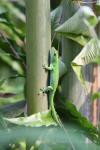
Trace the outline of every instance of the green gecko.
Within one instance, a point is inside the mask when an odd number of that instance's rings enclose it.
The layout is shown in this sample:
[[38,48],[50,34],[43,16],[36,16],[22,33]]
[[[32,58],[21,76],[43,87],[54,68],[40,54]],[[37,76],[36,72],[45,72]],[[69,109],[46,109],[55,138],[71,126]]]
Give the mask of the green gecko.
[[[43,67],[45,68],[43,69],[50,70],[50,85],[47,87],[43,89],[41,89],[44,93],[49,91],[49,96],[50,110],[55,121],[65,132],[65,133],[68,137],[68,138],[73,150],[76,150],[69,136],[68,132],[65,128],[55,109],[54,104],[54,99],[55,93],[57,88],[60,75],[60,69],[59,71],[60,67],[59,68],[60,64],[60,63],[58,55],[58,52],[53,46],[50,50],[50,65],[49,67],[44,65]],[[66,73],[66,68],[65,71]],[[64,66],[63,67],[64,69]]]
[[44,93],[49,91],[49,97],[50,109],[53,117],[56,122],[59,126],[63,126],[62,125],[61,121],[55,109],[54,104],[54,98],[56,90],[58,85],[59,77],[59,59],[57,50],[53,47],[52,47],[50,51],[50,65],[49,67],[44,65],[43,67],[45,68],[43,69],[50,70],[50,85],[48,87],[41,89],[42,93],[43,91]]

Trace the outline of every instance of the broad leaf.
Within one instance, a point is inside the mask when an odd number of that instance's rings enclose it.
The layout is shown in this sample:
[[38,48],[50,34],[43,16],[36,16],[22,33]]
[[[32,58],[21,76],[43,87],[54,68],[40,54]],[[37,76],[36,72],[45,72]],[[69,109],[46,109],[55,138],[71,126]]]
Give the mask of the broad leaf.
[[23,77],[18,77],[14,76],[16,77],[10,77],[6,79],[2,80],[1,79],[0,86],[0,92],[3,93],[13,93],[14,94],[23,93],[24,91],[25,78]]
[[100,11],[100,0],[97,0],[96,5],[97,7],[98,8],[96,9]]
[[1,82],[2,81],[10,77],[18,75],[17,74],[17,72],[12,69],[9,65],[2,60],[0,58],[0,84]]
[[56,126],[57,125],[55,121],[54,121],[52,117],[51,112],[52,111],[48,110],[43,112],[40,113],[40,112],[27,117],[11,118],[13,119],[3,118],[6,120],[14,124],[26,126],[35,127],[46,126],[55,125]]
[[[0,97],[0,111],[3,112],[3,115],[7,117],[16,117],[20,115],[23,111],[23,109],[18,108],[15,110],[10,110],[10,108],[8,112],[8,110],[4,111],[1,111],[2,109],[2,107],[6,107],[8,105],[12,105],[16,103],[17,102],[19,102],[23,100],[24,98],[24,93],[18,93],[14,95],[15,94],[11,94],[15,96],[10,97],[9,95],[8,99],[5,95],[5,97]],[[10,93],[9,94],[10,96]]]
[[2,114],[0,112],[0,129],[2,129],[7,128],[7,124],[5,120],[3,118]]
[[72,63],[72,67],[81,83],[83,84],[84,82],[84,78],[82,72],[82,67],[90,63],[98,63],[99,65],[100,61],[100,41],[97,39],[91,39],[85,46],[81,51],[75,58],[72,62],[71,65]]
[[69,124],[69,121],[71,125],[72,123],[75,128],[77,125],[78,129],[80,128],[84,131],[84,135],[85,133],[87,137],[88,137],[94,142],[98,144],[100,144],[100,136],[98,131],[96,127],[94,127],[90,121],[88,119],[81,115],[81,113],[77,111],[76,106],[75,108],[75,104],[74,106],[70,101],[65,101],[67,102],[61,102],[61,105],[59,107],[59,111],[62,115],[65,121],[67,127],[68,122]]
[[94,92],[96,93],[92,93],[92,98],[93,102],[95,100],[100,100],[100,92]]
[[20,46],[24,45],[23,44],[23,41],[21,39],[19,35],[20,35],[20,29],[19,31],[16,27],[14,28],[15,27],[10,24],[8,24],[8,23],[5,19],[1,18],[0,21],[0,30],[2,30],[2,33],[8,38],[13,40]]
[[3,13],[4,14],[7,12],[5,8],[1,6],[0,7],[0,17]]
[[[0,102],[0,111],[3,115],[3,117],[12,118],[18,117],[19,116],[26,111],[25,110],[26,101],[20,100],[20,97],[19,99],[20,101],[17,100],[13,98],[8,99],[10,100],[3,100],[3,102],[7,103],[8,101],[8,104],[1,106],[1,99]],[[13,99],[15,100],[12,100]],[[19,102],[16,102],[17,101]]]
[[51,25],[52,33],[60,24],[62,12],[62,6],[60,6],[58,7],[51,12]]
[[82,34],[78,35],[70,33],[63,33],[63,35],[64,37],[72,40],[83,46],[85,45],[89,42],[90,38],[91,37],[80,35]]
[[100,17],[99,15],[98,20],[100,23]]
[[16,60],[14,60],[10,54],[5,52],[4,51],[0,49],[0,59],[2,60],[10,66],[11,66],[13,70],[17,71],[20,75],[23,75],[24,73],[23,69],[20,63]]
[[[72,124],[70,124],[66,126],[66,128],[68,132],[67,134],[62,130],[58,128],[54,127],[48,127],[28,128],[24,127],[22,128],[18,127],[17,129],[15,128],[13,128],[5,132],[2,129],[0,132],[0,148],[2,148],[2,150],[5,150],[9,148],[11,150],[11,145],[15,146],[18,150],[22,144],[22,142],[25,147],[25,142],[28,147],[29,147],[28,150],[33,150],[34,147],[34,150],[85,150],[99,150],[100,148],[100,146],[93,143],[88,139],[89,140],[86,140],[86,136],[84,136],[84,134],[77,126],[77,128],[72,126]],[[89,141],[88,142],[88,143],[85,142]],[[6,146],[9,145],[8,147]],[[32,149],[29,149],[30,148]]]
[[[60,26],[58,28],[57,27],[55,31],[60,34],[65,36],[66,37],[78,42],[79,43],[82,45],[85,45],[86,42],[89,37],[91,37],[90,31],[89,28],[85,22],[85,20],[89,22],[90,26],[95,27],[98,22],[98,20],[94,13],[93,13],[92,9],[86,6],[81,6],[79,10],[70,18]],[[81,39],[78,38],[82,37],[81,38]]]
[[17,18],[21,20],[20,21],[26,22],[25,21],[25,15],[16,7],[10,2],[12,1],[6,0],[0,0],[0,2],[3,8],[5,8],[8,12],[9,17],[12,19],[14,19],[14,16],[17,20]]
[[14,0],[13,3],[15,3],[16,5],[16,3],[20,6],[26,7],[25,6],[25,1],[23,0]]

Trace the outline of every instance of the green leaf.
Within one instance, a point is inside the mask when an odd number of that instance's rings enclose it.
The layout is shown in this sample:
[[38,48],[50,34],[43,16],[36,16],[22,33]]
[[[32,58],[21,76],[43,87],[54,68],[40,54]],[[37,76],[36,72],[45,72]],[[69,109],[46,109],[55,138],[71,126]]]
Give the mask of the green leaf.
[[82,84],[84,83],[84,77],[82,73],[82,67],[90,63],[100,63],[100,41],[97,39],[91,39],[85,46],[81,51],[75,58],[72,62],[71,64],[73,69],[75,72],[77,76],[77,77]]
[[3,93],[11,93],[15,94],[22,93],[24,90],[25,78],[23,77],[18,77],[14,76],[16,77],[10,77],[6,79],[2,80],[1,79],[0,92]]
[[16,76],[17,74],[11,67],[2,60],[0,58],[0,84],[1,82],[2,81],[12,76]]
[[84,46],[89,42],[90,38],[91,37],[80,35],[82,34],[78,35],[70,33],[63,33],[63,35],[64,37],[72,40],[83,46]]
[[60,6],[58,7],[51,12],[51,26],[52,32],[60,25],[60,21],[62,13],[62,6]]
[[[95,27],[98,22],[98,20],[94,13],[93,13],[92,9],[87,6],[81,6],[79,10],[70,18],[65,22],[57,28],[56,29],[55,31],[60,34],[65,36],[66,34],[66,37],[74,40],[75,41],[76,41],[82,45],[84,45],[87,40],[87,38],[89,38],[91,36],[89,28],[85,22],[85,20],[88,21],[89,25],[93,27]],[[80,42],[79,41],[79,37],[81,37]],[[77,41],[76,39],[77,37]]]
[[7,104],[2,106],[1,105],[1,99],[0,102],[0,111],[3,115],[3,117],[12,118],[13,118],[20,116],[23,112],[24,114],[25,108],[26,101],[20,100],[20,97],[19,100],[21,101],[16,102],[17,100],[13,98],[13,100],[11,101],[12,98],[10,98],[10,101],[6,99],[4,100],[3,101]]
[[16,26],[15,29],[13,29],[15,28],[10,25],[8,23],[5,19],[0,19],[0,28],[5,36],[10,39],[14,40],[19,46],[22,46],[23,44],[23,42],[20,38],[18,34],[19,31],[20,33],[20,31],[16,29]]
[[93,126],[93,124],[85,117],[79,112],[77,110],[75,106],[76,105],[74,105],[69,101],[68,100],[62,103],[61,101],[62,106],[61,104],[59,108],[59,109],[62,114],[62,115],[66,120],[66,127],[69,121],[74,127],[74,129],[77,125],[78,129],[80,128],[85,132],[86,136],[90,138],[94,143],[100,144],[100,136],[97,128]]
[[97,10],[99,10],[100,12],[100,0],[97,0],[96,4]]
[[98,22],[100,22],[100,16],[98,16]]
[[25,21],[25,15],[15,6],[10,2],[12,1],[6,0],[0,0],[1,6],[7,10],[8,12],[8,16],[12,18],[10,19],[12,19],[16,18],[17,20],[17,18],[21,20],[20,21],[26,22]]
[[7,53],[0,49],[0,59],[2,60],[10,66],[11,66],[13,70],[17,71],[20,75],[24,75],[24,73],[23,69],[21,65],[18,61],[13,59],[11,55],[8,53]]
[[4,14],[7,12],[5,8],[1,6],[0,7],[0,17],[3,13]]
[[9,144],[9,146],[10,150],[26,150],[26,144],[25,140],[21,140],[17,141],[17,142],[13,144]]
[[96,100],[100,99],[100,92],[96,92],[92,94],[92,99],[93,101]]
[[10,122],[14,124],[26,126],[35,127],[46,126],[55,125],[56,126],[57,125],[55,121],[54,121],[52,117],[51,112],[52,111],[48,110],[43,112],[40,113],[40,112],[27,117],[11,118],[13,119],[4,118],[5,120]]
[[83,72],[82,71],[82,66],[77,64],[73,62],[72,61],[71,65],[78,79],[81,83],[83,85],[85,85],[85,81]]
[[75,63],[81,66],[85,66],[87,64],[92,63],[96,63],[97,58],[100,57],[100,40],[96,39],[91,39],[87,44],[76,57],[73,61]]
[[0,130],[3,129],[7,128],[7,123],[6,122],[3,118],[2,114],[0,112]]
[[11,24],[13,24],[14,28],[18,28],[16,29],[22,31],[25,36],[25,13],[22,11],[26,9],[24,8],[26,7],[22,6],[24,4],[25,6],[25,2],[21,0],[21,2],[17,1],[2,0],[0,0],[0,8],[4,9],[5,11],[5,12],[0,14],[0,18],[1,17],[8,20],[10,23]]
[[25,7],[25,1],[23,0],[16,0],[13,2],[17,3],[20,7],[21,6]]
[[18,108],[15,110],[9,110],[11,109],[4,111],[6,110],[2,111],[2,107],[5,107],[9,105],[13,105],[17,102],[19,102],[23,100],[24,98],[24,94],[23,93],[19,93],[11,97],[6,98],[8,97],[2,97],[4,98],[0,97],[0,112],[3,112],[3,115],[6,117],[16,117],[23,113],[24,109],[25,108]]

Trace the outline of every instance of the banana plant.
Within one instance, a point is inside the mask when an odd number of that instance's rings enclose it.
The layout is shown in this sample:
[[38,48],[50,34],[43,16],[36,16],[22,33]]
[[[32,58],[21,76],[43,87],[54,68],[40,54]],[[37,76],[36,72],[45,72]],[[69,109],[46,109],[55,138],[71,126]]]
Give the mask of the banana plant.
[[82,71],[82,67],[90,63],[100,63],[100,40],[98,38],[94,29],[98,23],[99,21],[99,20],[94,13],[92,9],[86,6],[81,6],[79,10],[70,18],[61,25],[55,29],[55,33],[56,32],[61,35],[65,37],[75,41],[83,46],[82,50],[81,51],[74,59],[71,64],[73,69],[75,72],[78,78],[82,84],[82,85],[86,84],[84,82],[84,76]]
[[81,51],[75,58],[72,62],[71,65],[72,63],[72,67],[81,83],[82,83],[83,86],[84,84],[84,76],[82,72],[82,68],[88,64],[92,63],[96,63],[100,64],[100,40],[98,39],[91,39],[83,48]]
[[[78,43],[82,46],[82,50],[81,51],[71,63],[71,65],[81,83],[84,84],[84,78],[82,72],[82,67],[90,63],[95,63],[93,62],[99,63],[100,61],[100,41],[96,35],[96,38],[93,38],[95,34],[94,29],[98,22],[98,19],[94,13],[89,7],[85,6],[81,6],[79,10],[70,18],[67,20],[61,25],[60,24],[60,20],[62,16],[62,6],[60,6],[54,10],[51,14],[51,22],[52,34],[57,34],[54,36],[58,38],[62,36],[77,42]],[[53,120],[49,111],[45,111],[40,113],[40,112],[30,116],[19,117],[15,118],[3,118],[7,121],[10,122],[12,126],[14,125],[32,127],[39,127],[44,126],[48,127],[52,125],[52,126],[56,126],[56,122]],[[96,128],[87,120],[79,113],[74,105],[70,103],[66,103],[63,108],[60,109],[65,116],[65,118],[68,118],[69,116],[73,117],[71,119],[74,123],[77,122],[78,126],[78,128],[80,124],[86,132],[89,137],[91,137],[90,139],[94,142],[99,139],[99,134]],[[19,77],[15,79],[15,78],[10,75],[11,76],[6,78],[8,79],[3,79],[4,82],[1,81],[0,84],[1,89],[0,90],[4,91],[5,89],[11,92],[15,93],[16,91],[19,92],[23,92],[23,87],[25,78],[23,77]],[[1,49],[0,54],[0,59],[3,61],[16,72],[17,72],[17,76],[18,75],[24,76],[24,71],[21,65],[18,61],[15,62],[11,54],[9,56],[8,53]],[[6,19],[2,18],[0,23],[4,25],[0,27],[4,30],[6,25],[7,29],[5,32],[9,37],[9,38],[13,39],[13,37],[10,33],[15,34],[17,30],[14,30],[14,26],[12,24],[9,25],[8,21]],[[17,11],[16,9],[12,11],[14,16],[21,20],[22,15],[20,16],[15,15]],[[9,85],[15,80],[16,86],[19,88],[17,89]],[[19,35],[17,31],[16,37],[21,40],[20,36]],[[11,29],[9,33],[7,32],[9,27],[11,25]],[[6,11],[2,10],[0,12],[1,14],[6,13],[4,12]],[[16,43],[20,46],[20,44],[16,42],[19,41],[14,38]],[[8,5],[10,6],[6,9],[12,8],[13,5]],[[75,128],[76,132],[79,132],[79,127],[77,131]],[[19,84],[23,84],[20,87]],[[70,132],[70,129],[67,131]],[[20,3],[20,1],[17,2]],[[19,14],[21,13],[20,11]]]
[[87,21],[88,21],[91,26],[94,27],[97,25],[98,21],[97,17],[96,16],[92,10],[92,9],[86,6],[81,6],[79,10],[70,18],[57,28],[55,29],[55,33],[56,32],[61,35],[62,35],[66,38],[67,38],[71,39],[75,41],[83,46],[90,40],[91,36],[90,31],[89,33],[89,29],[86,23],[84,22]]

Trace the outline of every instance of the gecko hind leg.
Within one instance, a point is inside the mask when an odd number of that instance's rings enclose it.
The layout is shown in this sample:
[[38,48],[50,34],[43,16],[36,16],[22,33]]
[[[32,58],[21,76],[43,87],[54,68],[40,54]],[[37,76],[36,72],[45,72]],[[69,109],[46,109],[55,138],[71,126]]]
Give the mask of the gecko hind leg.
[[44,69],[48,71],[48,70],[51,71],[53,70],[53,65],[51,63],[50,66],[44,65],[43,66]]
[[40,89],[41,91],[41,93],[46,93],[53,90],[52,86],[48,86],[45,88]]

